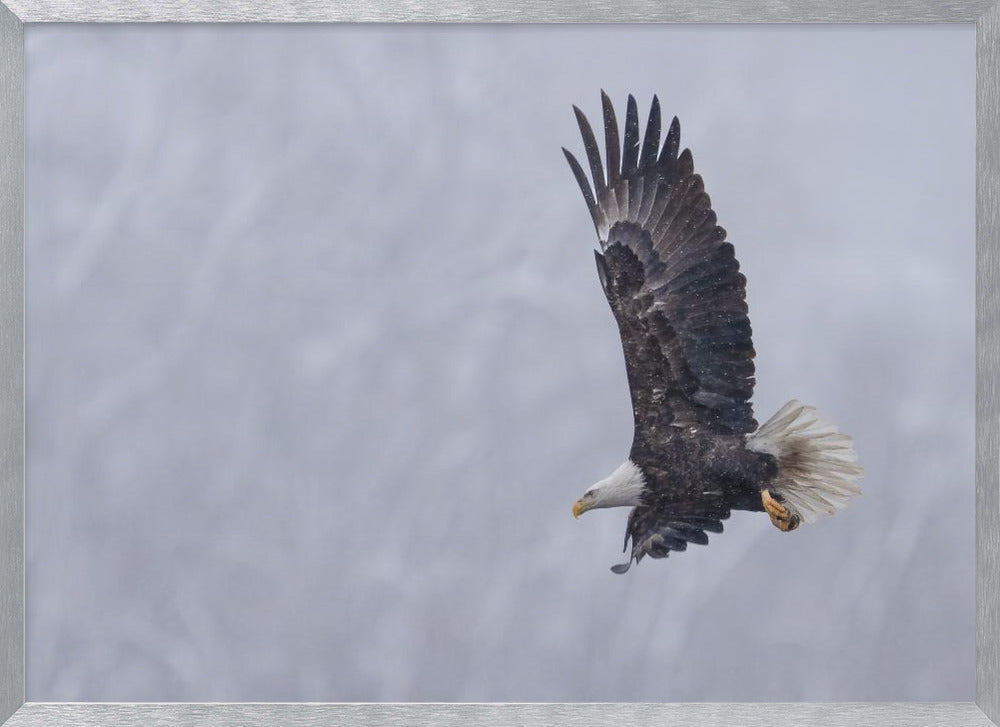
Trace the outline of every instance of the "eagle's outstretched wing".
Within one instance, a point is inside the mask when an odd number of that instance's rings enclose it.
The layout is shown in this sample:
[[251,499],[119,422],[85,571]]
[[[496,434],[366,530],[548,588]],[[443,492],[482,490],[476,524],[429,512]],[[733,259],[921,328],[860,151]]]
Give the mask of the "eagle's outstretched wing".
[[676,116],[660,149],[660,106],[655,95],[641,148],[636,101],[629,95],[622,148],[616,118],[609,98],[602,92],[606,146],[607,177],[593,131],[583,113],[574,106],[593,180],[593,190],[580,164],[568,150],[563,150],[582,191],[598,233],[602,254],[595,251],[601,283],[619,326],[631,392],[637,439],[672,426],[731,433],[747,433],[757,429],[750,402],[754,381],[753,348],[745,298],[745,282],[724,229],[718,225],[701,177],[694,172],[692,154],[686,149],[678,155],[680,130]]

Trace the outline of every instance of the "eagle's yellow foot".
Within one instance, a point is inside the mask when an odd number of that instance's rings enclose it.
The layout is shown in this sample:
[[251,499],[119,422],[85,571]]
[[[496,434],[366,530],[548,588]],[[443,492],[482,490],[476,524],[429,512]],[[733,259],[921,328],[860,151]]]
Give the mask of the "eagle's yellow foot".
[[783,505],[781,496],[771,492],[769,489],[762,489],[761,494],[763,506],[775,527],[784,532],[788,532],[797,528],[800,523],[800,518],[787,507]]

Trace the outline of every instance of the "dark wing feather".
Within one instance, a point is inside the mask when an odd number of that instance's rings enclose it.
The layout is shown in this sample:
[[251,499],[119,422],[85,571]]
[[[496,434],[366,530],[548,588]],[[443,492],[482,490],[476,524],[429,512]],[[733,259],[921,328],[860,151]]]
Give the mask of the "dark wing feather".
[[662,499],[651,505],[635,507],[630,513],[625,538],[625,550],[632,543],[631,552],[627,561],[612,567],[612,571],[619,574],[627,572],[633,562],[637,563],[647,554],[653,558],[666,558],[671,551],[684,551],[689,543],[704,545],[708,543],[708,532],[719,533],[723,531],[722,521],[729,517],[730,510],[720,493],[674,493],[668,501]]
[[746,283],[724,229],[718,225],[701,177],[694,173],[693,157],[687,148],[680,153],[680,124],[674,117],[660,150],[660,105],[655,95],[641,146],[635,98],[628,98],[622,154],[618,154],[619,131],[610,99],[602,92],[608,169],[606,180],[596,140],[584,114],[576,110],[594,184],[593,192],[583,170],[570,152],[565,152],[595,223],[603,253],[596,256],[602,285],[620,329],[632,399],[637,439],[652,438],[669,426],[742,434],[757,429],[750,403],[754,382],[753,348],[745,298]]

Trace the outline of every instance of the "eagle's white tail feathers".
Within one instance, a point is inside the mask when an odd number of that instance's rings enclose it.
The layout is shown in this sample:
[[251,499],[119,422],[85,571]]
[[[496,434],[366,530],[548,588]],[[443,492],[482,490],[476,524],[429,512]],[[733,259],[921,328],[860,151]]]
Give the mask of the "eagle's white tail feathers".
[[822,418],[815,408],[792,400],[786,404],[755,432],[747,436],[747,449],[770,454],[778,459],[778,476],[771,488],[784,498],[784,505],[795,511],[804,522],[813,523],[820,515],[831,515],[844,508],[851,498],[862,493],[856,484],[864,470],[858,463],[852,440],[848,435],[839,432],[835,424]]

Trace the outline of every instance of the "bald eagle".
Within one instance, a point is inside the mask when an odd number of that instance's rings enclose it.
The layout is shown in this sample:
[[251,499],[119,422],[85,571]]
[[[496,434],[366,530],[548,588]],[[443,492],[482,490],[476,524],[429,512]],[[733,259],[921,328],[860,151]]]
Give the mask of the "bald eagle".
[[592,486],[573,506],[574,517],[596,508],[631,506],[625,536],[625,550],[632,549],[627,561],[611,568],[620,575],[644,557],[663,558],[692,544],[708,544],[708,533],[720,533],[732,510],[766,511],[775,526],[786,533],[842,508],[860,491],[856,483],[862,473],[850,438],[810,407],[791,400],[759,428],[750,404],[754,383],[754,354],[746,301],[746,283],[725,232],[717,221],[701,177],[695,173],[691,151],[680,149],[680,124],[674,116],[661,149],[660,101],[654,96],[641,144],[636,100],[628,96],[623,142],[611,101],[602,90],[605,149],[604,163],[587,117],[574,106],[594,187],[573,154],[563,149],[596,228],[601,251],[595,251],[598,277],[620,331],[634,416],[634,435],[629,458],[609,475]]

